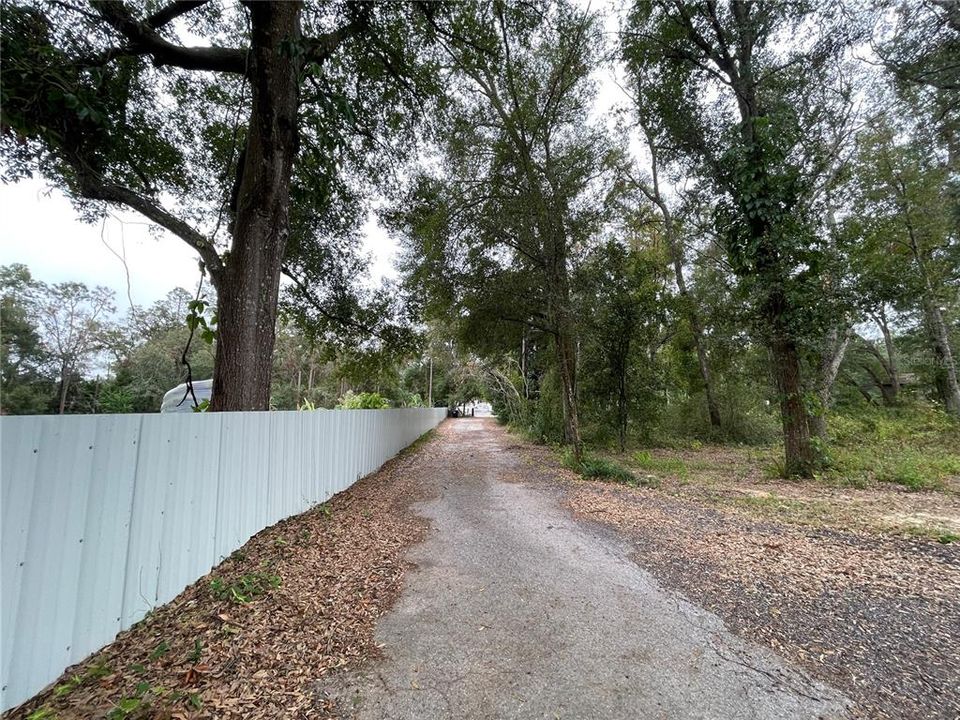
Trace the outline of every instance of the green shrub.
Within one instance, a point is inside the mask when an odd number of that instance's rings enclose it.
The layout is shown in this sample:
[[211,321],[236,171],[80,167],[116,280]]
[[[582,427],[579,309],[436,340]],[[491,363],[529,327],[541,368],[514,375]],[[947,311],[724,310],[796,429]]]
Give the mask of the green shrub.
[[918,403],[890,408],[862,407],[831,413],[828,419],[830,442],[828,446],[830,468],[824,474],[824,479],[841,485],[863,487],[875,482],[891,482],[915,491],[941,488],[947,478],[960,476],[960,424],[938,409]]
[[714,428],[710,423],[705,395],[701,393],[667,403],[661,409],[657,426],[651,432],[650,442],[663,447],[683,446],[685,441],[694,439],[714,443],[737,443],[753,445],[762,445],[776,440],[780,433],[778,415],[764,404],[764,399],[754,386],[733,384],[717,388],[717,397],[721,418],[721,429]]
[[579,474],[584,478],[617,483],[635,487],[642,485],[653,486],[657,484],[656,479],[650,477],[639,479],[629,470],[609,459],[588,454],[578,464],[571,449],[566,449],[563,455],[563,464],[570,469]]
[[385,409],[390,407],[390,402],[376,392],[367,392],[355,393],[349,390],[345,395],[341,397],[336,406],[336,409]]

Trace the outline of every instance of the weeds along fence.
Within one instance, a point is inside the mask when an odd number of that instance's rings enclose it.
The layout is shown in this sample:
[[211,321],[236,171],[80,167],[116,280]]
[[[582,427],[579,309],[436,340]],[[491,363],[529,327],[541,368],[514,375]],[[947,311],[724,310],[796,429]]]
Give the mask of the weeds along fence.
[[323,501],[373,471],[444,418],[445,409],[394,409],[293,412],[262,412],[150,415],[34,416],[0,418],[0,485],[2,489],[2,568],[0,596],[0,659],[2,663],[2,710],[17,705],[141,618],[152,608],[168,601],[260,530]]

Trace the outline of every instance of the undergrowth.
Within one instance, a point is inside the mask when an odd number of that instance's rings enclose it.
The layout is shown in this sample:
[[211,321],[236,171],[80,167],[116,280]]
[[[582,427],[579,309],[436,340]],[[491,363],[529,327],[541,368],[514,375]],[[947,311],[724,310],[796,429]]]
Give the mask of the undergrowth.
[[642,450],[633,454],[632,458],[632,464],[636,467],[643,470],[673,475],[682,479],[688,478],[688,468],[682,459],[669,457],[655,457],[648,451]]
[[879,482],[894,483],[912,491],[945,489],[947,479],[960,477],[960,423],[939,410],[925,405],[908,405],[894,408],[862,408],[855,412],[833,412],[828,419],[830,442],[826,449],[827,468],[822,475],[823,480],[844,486],[863,487]]
[[629,470],[621,465],[609,459],[586,453],[580,462],[577,461],[571,449],[566,449],[563,453],[562,459],[565,466],[587,479],[597,480],[622,484],[632,487],[655,484],[655,478],[639,478]]

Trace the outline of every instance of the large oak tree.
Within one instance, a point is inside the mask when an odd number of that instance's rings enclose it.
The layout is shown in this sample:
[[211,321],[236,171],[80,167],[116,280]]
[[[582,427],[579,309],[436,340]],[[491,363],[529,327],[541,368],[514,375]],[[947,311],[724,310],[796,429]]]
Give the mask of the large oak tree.
[[[196,250],[217,291],[218,336],[212,410],[266,409],[269,403],[271,362],[282,268],[307,278],[319,228],[332,226],[325,219],[357,216],[359,206],[343,190],[346,183],[361,186],[363,173],[398,152],[430,73],[420,61],[438,5],[352,2],[243,2],[229,5],[207,0],[175,0],[166,4],[93,0],[86,6],[77,1],[5,6],[2,40],[2,152],[9,180],[38,173],[75,199],[87,218],[101,215],[109,205],[131,207]],[[298,200],[292,216],[291,196]]]

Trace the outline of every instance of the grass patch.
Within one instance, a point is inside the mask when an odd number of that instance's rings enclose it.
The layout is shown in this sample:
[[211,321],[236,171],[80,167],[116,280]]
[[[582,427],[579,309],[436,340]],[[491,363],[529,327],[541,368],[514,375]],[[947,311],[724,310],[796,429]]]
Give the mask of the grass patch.
[[255,572],[242,575],[232,580],[228,580],[221,578],[214,578],[210,583],[210,590],[214,597],[221,600],[230,600],[238,604],[246,604],[280,586],[281,580],[279,576],[261,572]]
[[621,465],[609,459],[594,455],[585,453],[583,460],[578,464],[571,449],[566,449],[563,455],[563,465],[587,479],[618,483],[632,487],[656,485],[656,478],[639,478],[629,470]]
[[689,473],[686,465],[682,459],[669,457],[655,457],[648,451],[642,450],[633,454],[631,463],[640,469],[652,472],[658,472],[673,475],[683,479],[687,478]]
[[960,534],[944,530],[938,527],[932,527],[924,525],[910,525],[891,528],[892,531],[903,533],[918,538],[928,540],[933,540],[941,544],[947,545],[960,542]]
[[779,520],[804,525],[820,525],[830,517],[833,509],[829,503],[821,501],[802,500],[771,494],[767,495],[752,495],[733,498],[732,505],[738,506],[755,514],[767,517],[774,517]]
[[833,413],[828,421],[832,441],[828,448],[828,468],[822,475],[822,479],[841,486],[864,487],[880,482],[897,484],[911,491],[944,489],[949,478],[960,477],[960,423],[939,410],[921,404],[896,408],[867,408],[854,413]]

